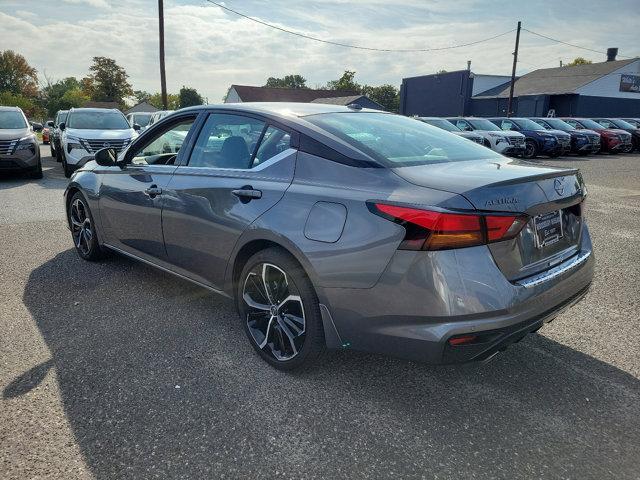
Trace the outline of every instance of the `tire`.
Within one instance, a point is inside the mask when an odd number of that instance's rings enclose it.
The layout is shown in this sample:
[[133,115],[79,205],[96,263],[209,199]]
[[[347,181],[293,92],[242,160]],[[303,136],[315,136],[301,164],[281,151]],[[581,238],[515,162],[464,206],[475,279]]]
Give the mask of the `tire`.
[[51,158],[56,158],[57,161],[57,151],[55,147],[55,142],[53,141],[51,141],[49,145],[50,145]]
[[301,265],[287,252],[279,248],[268,248],[253,255],[244,266],[236,289],[236,302],[239,315],[250,343],[260,357],[276,369],[287,371],[310,368],[320,358],[326,349],[326,345],[318,298],[311,282]]
[[58,163],[62,163],[64,158],[63,155],[62,149],[59,145],[58,148],[55,149],[56,153],[56,160]]
[[73,168],[69,166],[66,161],[66,157],[62,153],[62,165],[64,173],[65,178],[70,178],[73,172]]
[[30,177],[33,179],[42,179],[43,177],[42,164],[40,159],[39,158],[37,166],[30,172]]
[[99,260],[105,256],[105,252],[99,244],[95,223],[84,195],[80,192],[76,192],[73,196],[69,204],[67,211],[67,217],[71,231],[73,243],[76,251],[81,258],[88,261],[95,261]]
[[523,158],[528,159],[532,159],[536,158],[538,154],[538,150],[537,146],[535,142],[531,140],[526,140],[525,145],[525,150],[523,154]]

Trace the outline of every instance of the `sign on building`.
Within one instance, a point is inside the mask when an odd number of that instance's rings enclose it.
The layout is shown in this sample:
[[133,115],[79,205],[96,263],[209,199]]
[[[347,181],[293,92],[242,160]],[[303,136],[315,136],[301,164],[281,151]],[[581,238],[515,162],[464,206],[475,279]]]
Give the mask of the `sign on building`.
[[619,90],[622,92],[627,92],[640,93],[640,76],[627,74],[622,74],[621,77]]

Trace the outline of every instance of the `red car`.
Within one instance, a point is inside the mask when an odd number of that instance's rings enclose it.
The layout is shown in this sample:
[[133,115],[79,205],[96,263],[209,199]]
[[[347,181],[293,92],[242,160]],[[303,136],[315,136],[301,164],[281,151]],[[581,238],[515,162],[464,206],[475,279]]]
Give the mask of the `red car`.
[[42,140],[43,144],[49,144],[50,142],[50,132],[49,127],[44,127],[42,131]]
[[601,151],[612,153],[616,153],[626,151],[632,144],[631,134],[624,130],[618,129],[605,128],[600,124],[590,119],[582,118],[561,118],[567,123],[579,130],[582,129],[588,129],[593,130],[601,135]]

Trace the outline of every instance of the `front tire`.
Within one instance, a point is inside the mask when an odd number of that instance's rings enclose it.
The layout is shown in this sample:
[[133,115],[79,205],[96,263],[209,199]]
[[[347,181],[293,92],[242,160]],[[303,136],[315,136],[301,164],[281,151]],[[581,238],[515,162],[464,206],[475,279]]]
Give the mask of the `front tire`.
[[104,251],[100,246],[98,240],[95,223],[84,195],[80,192],[76,192],[73,196],[69,204],[67,215],[72,237],[76,251],[81,258],[88,261],[95,261],[104,257]]
[[42,179],[43,177],[43,173],[41,160],[39,158],[37,166],[30,172],[30,177],[33,179]]
[[526,140],[525,146],[525,150],[523,154],[523,158],[528,159],[532,159],[536,158],[538,153],[538,150],[537,146],[535,142],[531,140]]
[[62,165],[64,173],[65,178],[70,178],[73,172],[73,170],[68,164],[66,160],[66,156],[62,153],[61,152],[62,160]]
[[269,248],[253,255],[244,266],[237,287],[236,301],[239,314],[249,341],[258,354],[268,363],[278,369],[288,371],[312,366],[326,349],[326,345],[318,298],[311,282],[301,265],[287,252],[279,248]]

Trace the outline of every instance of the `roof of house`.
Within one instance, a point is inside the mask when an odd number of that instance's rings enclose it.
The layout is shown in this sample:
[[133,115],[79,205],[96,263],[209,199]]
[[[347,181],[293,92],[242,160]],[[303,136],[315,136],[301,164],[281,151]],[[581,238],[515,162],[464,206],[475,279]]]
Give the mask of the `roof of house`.
[[[563,94],[576,93],[577,89],[628,64],[638,60],[638,58],[573,66],[568,66],[535,70],[520,77],[515,83],[514,96],[545,94]],[[491,96],[485,92],[473,98],[483,96],[509,97],[509,85],[500,92]]]
[[341,97],[357,95],[357,93],[351,91],[303,89],[276,88],[239,85],[231,85],[243,102],[310,102],[318,98],[334,97],[339,96]]
[[151,104],[145,101],[144,101],[135,105],[129,109],[125,112],[126,114],[142,112],[154,112],[158,111],[158,108],[157,108]]
[[119,109],[119,104],[116,102],[105,102],[91,101],[87,101],[81,106],[84,108],[98,108],[115,109]]
[[348,105],[353,103],[365,95],[350,95],[348,96],[333,96],[327,97],[317,98],[311,101],[311,103],[317,103],[337,105]]

